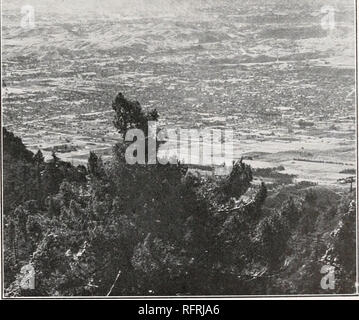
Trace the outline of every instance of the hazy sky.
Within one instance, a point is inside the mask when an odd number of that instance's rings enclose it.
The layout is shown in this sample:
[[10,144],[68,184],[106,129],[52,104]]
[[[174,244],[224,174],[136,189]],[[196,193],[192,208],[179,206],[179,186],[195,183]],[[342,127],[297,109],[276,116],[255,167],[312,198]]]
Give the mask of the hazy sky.
[[354,0],[2,0],[3,10],[13,10],[19,8],[24,5],[31,5],[40,11],[44,10],[50,12],[56,12],[62,14],[86,14],[90,13],[107,14],[121,14],[125,15],[130,14],[146,15],[163,13],[164,14],[180,14],[189,13],[196,8],[206,7],[215,5],[218,6],[228,2],[236,4],[239,8],[244,5],[245,6],[256,4],[265,6],[274,3],[279,4],[279,9],[281,3],[287,4],[293,1],[293,7],[298,3],[309,3],[315,6],[318,5],[319,7],[325,4],[349,5],[354,4]]
[[49,12],[66,13],[71,14],[75,13],[79,14],[96,13],[104,13],[109,14],[113,13],[120,14],[132,14],[136,13],[140,14],[169,13],[183,13],[188,12],[192,9],[207,5],[211,2],[218,2],[218,0],[165,0],[3,0],[3,10],[13,10],[24,5],[32,5],[38,10],[49,10]]

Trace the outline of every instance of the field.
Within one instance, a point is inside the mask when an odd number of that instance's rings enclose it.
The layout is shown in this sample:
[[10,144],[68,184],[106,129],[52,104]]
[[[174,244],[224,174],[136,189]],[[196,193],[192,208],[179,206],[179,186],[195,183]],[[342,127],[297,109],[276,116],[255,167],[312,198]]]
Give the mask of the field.
[[[77,163],[86,161],[90,150],[95,150],[106,157],[119,136],[113,129],[111,101],[118,92],[123,92],[126,97],[137,100],[146,108],[158,108],[162,126],[173,128],[231,128],[235,130],[235,157],[254,155],[248,162],[254,167],[269,167],[283,165],[288,173],[297,175],[299,180],[308,180],[329,185],[337,185],[337,179],[347,176],[338,172],[355,166],[355,109],[354,72],[355,66],[353,1],[302,1],[293,3],[286,1],[211,1],[192,4],[188,1],[155,1],[150,4],[138,0],[132,1],[107,2],[101,5],[96,1],[70,3],[66,0],[61,3],[53,1],[53,6],[43,6],[41,1],[29,1],[35,7],[36,25],[34,29],[27,30],[20,27],[22,1],[7,2],[3,6],[3,114],[5,127],[19,135],[31,150],[42,149],[48,157],[55,146],[61,158]],[[326,30],[322,25],[323,14],[321,10],[324,4],[335,7],[335,30]],[[324,162],[298,162],[297,158]]]

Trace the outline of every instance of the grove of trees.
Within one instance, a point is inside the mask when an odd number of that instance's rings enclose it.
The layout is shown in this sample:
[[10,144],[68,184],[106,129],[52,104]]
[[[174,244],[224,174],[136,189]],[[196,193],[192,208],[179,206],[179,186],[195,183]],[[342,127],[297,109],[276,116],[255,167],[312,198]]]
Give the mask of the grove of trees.
[[[192,295],[336,293],[352,293],[355,289],[355,210],[354,193],[347,195],[332,195],[332,191],[320,187],[285,189],[270,194],[265,184],[253,184],[253,173],[251,167],[242,161],[236,162],[229,176],[221,178],[194,176],[184,164],[127,165],[124,157],[126,145],[123,141],[114,146],[111,159],[105,161],[93,151],[89,155],[87,166],[76,166],[60,160],[54,152],[47,162],[40,150],[35,154],[25,148],[21,140],[3,127],[4,147],[4,229],[5,287],[7,296],[21,296]],[[156,110],[145,112],[138,102],[131,102],[119,93],[113,103],[115,128],[123,135],[129,128],[146,128],[147,121],[157,121],[159,116]],[[320,287],[320,269],[323,264],[333,265],[337,270],[335,291],[326,292]],[[21,269],[29,264],[35,271],[35,288],[30,290],[21,286]]]

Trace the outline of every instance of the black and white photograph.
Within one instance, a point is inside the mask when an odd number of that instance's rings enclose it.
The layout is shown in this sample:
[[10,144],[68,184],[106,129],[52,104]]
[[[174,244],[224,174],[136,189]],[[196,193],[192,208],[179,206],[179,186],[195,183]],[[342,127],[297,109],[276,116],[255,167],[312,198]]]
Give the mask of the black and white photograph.
[[[1,299],[87,299],[225,298],[358,297],[357,128],[357,5],[355,0],[1,0]],[[183,309],[184,314],[217,315],[220,309],[214,305]],[[144,315],[156,315],[156,310],[144,305],[137,312]],[[177,310],[162,308],[157,314],[167,318]]]

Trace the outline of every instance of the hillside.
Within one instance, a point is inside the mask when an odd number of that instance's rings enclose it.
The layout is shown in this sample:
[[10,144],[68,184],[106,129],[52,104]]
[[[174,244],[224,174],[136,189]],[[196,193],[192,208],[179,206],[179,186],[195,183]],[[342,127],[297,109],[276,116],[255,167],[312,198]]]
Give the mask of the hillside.
[[[86,167],[78,166],[62,161],[53,153],[51,160],[45,161],[40,150],[35,154],[28,151],[20,139],[4,129],[4,158],[5,284],[7,296],[143,295],[256,294],[353,293],[355,280],[355,191],[350,193],[315,185],[296,184],[289,181],[267,188],[266,183],[255,184],[255,171],[242,160],[237,162],[228,176],[218,177],[203,177],[190,174],[184,164],[129,165],[124,161],[125,143],[114,144],[111,159],[105,162],[91,151]],[[143,123],[151,118],[155,113],[144,113],[139,104],[132,104],[124,98],[114,101],[116,130],[127,130],[120,124],[124,106],[136,106],[136,117]],[[323,265],[335,268],[335,288],[329,291],[321,287]],[[24,269],[30,267],[35,269],[35,290],[26,290],[21,285]]]

